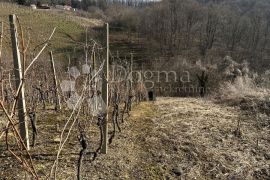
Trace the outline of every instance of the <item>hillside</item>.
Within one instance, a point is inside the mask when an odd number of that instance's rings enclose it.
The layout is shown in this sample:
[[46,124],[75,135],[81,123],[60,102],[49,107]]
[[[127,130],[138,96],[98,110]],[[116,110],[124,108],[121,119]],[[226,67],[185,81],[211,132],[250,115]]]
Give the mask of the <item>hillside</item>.
[[33,10],[29,7],[19,6],[15,4],[5,3],[0,3],[0,21],[4,21],[4,32],[3,57],[10,57],[11,50],[9,24],[8,15],[13,14],[17,15],[24,30],[25,38],[30,40],[30,52],[33,53],[35,47],[47,40],[52,31],[54,27],[56,27],[56,31],[50,44],[50,48],[57,52],[61,54],[69,51],[76,47],[75,41],[81,42],[82,37],[85,32],[87,27],[98,27],[103,25],[103,21],[101,19],[87,18],[80,16],[74,12],[62,11],[51,9],[53,10]]
[[[147,102],[134,106],[130,117],[125,119],[122,131],[113,142],[110,146],[110,152],[106,155],[101,155],[93,162],[91,162],[91,155],[87,154],[83,162],[82,174],[82,178],[91,179],[183,179],[264,179],[270,178],[269,165],[269,159],[270,155],[268,151],[270,147],[268,136],[270,130],[265,127],[258,133],[254,125],[253,116],[239,109],[215,104],[211,101],[193,98],[160,98],[154,103]],[[38,115],[38,127],[41,133],[38,138],[36,147],[31,150],[33,158],[37,168],[38,173],[42,179],[47,175],[52,165],[57,149],[56,140],[59,135],[55,129],[55,123],[59,123],[60,127],[63,127],[65,116],[59,116],[54,120],[54,113],[48,111]],[[75,179],[79,145],[76,139],[76,129],[73,133],[60,158],[58,179]],[[20,169],[17,165],[12,163],[12,159],[5,152],[0,154],[1,167],[0,176],[10,178],[21,177]],[[90,142],[89,153],[95,149],[97,140],[96,138],[97,130],[93,127],[93,121],[88,129]],[[242,136],[237,138],[234,134],[239,117],[243,121],[242,126]],[[0,150],[4,148],[1,140],[0,146]],[[11,167],[14,169],[11,174],[8,170]],[[258,145],[256,143],[258,136],[260,139]]]
[[[33,10],[29,7],[6,3],[0,3],[0,21],[4,24],[2,53],[0,67],[0,180],[19,179],[68,179],[91,179],[169,180],[194,179],[265,180],[270,179],[270,74],[267,61],[270,53],[270,22],[267,15],[266,9],[261,7],[263,0],[250,0],[247,7],[243,4],[244,0],[238,0],[235,6],[232,1],[210,1],[188,0],[164,0],[157,3],[141,3],[145,0],[114,1],[81,1],[76,5],[86,5],[72,12],[54,9]],[[25,55],[20,47],[23,68],[18,67],[12,57],[9,14],[16,14],[23,31],[28,50]],[[30,63],[42,48],[55,27],[56,31],[42,55]],[[20,34],[21,30],[17,27],[19,46],[23,47]],[[239,7],[238,11],[230,7]]]

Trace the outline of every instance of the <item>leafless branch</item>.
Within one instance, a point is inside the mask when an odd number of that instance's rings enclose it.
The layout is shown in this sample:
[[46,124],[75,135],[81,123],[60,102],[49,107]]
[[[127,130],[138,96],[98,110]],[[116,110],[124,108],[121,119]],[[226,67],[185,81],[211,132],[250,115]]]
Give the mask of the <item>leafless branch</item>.
[[56,28],[54,28],[50,36],[47,40],[45,44],[36,56],[37,57],[34,57],[30,64],[28,66],[25,70],[24,73],[26,74],[29,69],[33,64],[39,57],[47,46],[49,45],[49,42],[53,36],[53,35],[55,32]]

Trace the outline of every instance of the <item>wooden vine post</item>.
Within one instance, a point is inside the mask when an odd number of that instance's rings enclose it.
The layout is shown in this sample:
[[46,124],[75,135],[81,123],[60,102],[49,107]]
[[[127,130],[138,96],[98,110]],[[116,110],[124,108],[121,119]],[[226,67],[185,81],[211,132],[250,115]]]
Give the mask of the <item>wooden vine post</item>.
[[133,53],[131,53],[130,64],[130,76],[131,74],[130,79],[130,90],[134,89],[133,88]]
[[[104,64],[103,71],[104,73],[102,83],[102,98],[106,106],[108,112],[108,89],[109,65],[109,25],[108,23],[106,24],[107,30],[107,48],[106,61]],[[108,113],[107,113],[105,118],[104,119],[102,130],[103,130],[103,140],[101,149],[101,153],[106,154],[107,154],[108,138],[108,122],[107,124],[108,118]]]
[[52,51],[50,51],[50,58],[51,66],[53,73],[53,79],[54,87],[55,103],[55,108],[56,112],[57,110],[61,110],[61,100],[59,95],[58,86],[57,76],[56,73],[54,60]]
[[16,82],[16,88],[19,89],[21,81],[22,81],[22,85],[18,98],[18,102],[17,106],[18,110],[19,123],[20,135],[24,142],[28,150],[29,148],[30,150],[29,143],[28,128],[26,110],[25,96],[24,91],[25,93],[24,84],[24,79],[23,75],[21,62],[20,55],[17,30],[16,20],[16,16],[14,14],[9,16],[10,26],[11,35],[12,47],[13,55],[14,67],[14,71]]
[[0,65],[2,65],[2,52],[3,40],[4,26],[3,22],[0,23],[1,28],[0,37]]
[[1,94],[2,100],[4,103],[4,86],[3,77],[3,73],[2,58],[2,51],[3,41],[4,25],[2,21],[0,24],[1,28],[0,35],[0,67],[1,81],[0,79],[1,85]]
[[96,66],[96,61],[95,50],[92,55],[92,69],[95,70]]

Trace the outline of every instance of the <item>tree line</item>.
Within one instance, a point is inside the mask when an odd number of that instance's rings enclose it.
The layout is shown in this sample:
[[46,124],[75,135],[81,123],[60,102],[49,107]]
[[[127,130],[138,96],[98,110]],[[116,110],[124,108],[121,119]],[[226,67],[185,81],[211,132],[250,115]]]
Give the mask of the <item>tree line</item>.
[[[142,36],[146,38],[150,49],[151,49],[159,55],[173,57],[179,55],[195,58],[199,58],[205,61],[212,61],[217,59],[217,57],[223,57],[229,55],[237,61],[241,62],[245,60],[249,62],[254,67],[267,69],[268,65],[270,22],[270,1],[266,0],[171,0],[164,0],[157,3],[150,0],[84,0],[80,1],[74,0],[40,0],[52,4],[62,4],[71,5],[75,8],[88,10],[92,7],[97,7],[105,12],[105,14],[115,21],[118,26],[127,27]],[[128,6],[126,9],[120,7],[117,11],[118,15],[114,16],[109,10],[120,5],[123,7]],[[38,0],[16,0],[20,3],[32,3]]]
[[153,2],[153,0],[1,0],[4,2],[10,2],[17,3],[20,5],[40,4],[59,5],[69,5],[75,8],[86,10],[88,10],[89,7],[97,7],[103,9],[103,10],[107,8],[108,6],[113,5],[118,5],[129,6],[140,7],[144,6]]
[[185,55],[189,57],[194,56],[201,58],[203,60],[215,59],[217,57],[223,57],[227,55],[231,56],[236,60],[241,62],[245,60],[255,67],[262,69],[269,67],[268,59],[270,44],[269,45],[270,29],[270,2],[266,0],[240,0],[236,1],[230,0],[165,0],[150,7],[145,7],[142,14],[132,18],[137,20],[126,22],[137,22],[129,25],[150,41],[150,48],[152,48],[162,55],[169,56]]

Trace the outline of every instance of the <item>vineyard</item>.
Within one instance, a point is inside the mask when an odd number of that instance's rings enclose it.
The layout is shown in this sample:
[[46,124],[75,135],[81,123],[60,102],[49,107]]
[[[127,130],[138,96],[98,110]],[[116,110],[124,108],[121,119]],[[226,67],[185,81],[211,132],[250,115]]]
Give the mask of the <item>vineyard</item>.
[[[84,34],[86,40],[83,42],[73,40],[73,49],[77,56],[82,57],[81,62],[75,62],[68,56],[67,72],[59,74],[60,69],[55,63],[53,50],[46,54],[48,48],[52,49],[51,42],[56,32],[59,30],[55,27],[51,29],[51,33],[46,40],[34,48],[35,52],[29,52],[33,47],[30,43],[32,38],[27,30],[21,23],[20,17],[15,15],[9,15],[9,23],[5,21],[1,22],[1,45],[3,54],[8,55],[4,51],[9,44],[12,44],[13,59],[13,63],[5,63],[2,57],[1,106],[3,113],[1,123],[1,138],[5,143],[1,145],[1,151],[5,152],[9,152],[16,161],[15,165],[26,172],[25,176],[29,175],[37,179],[42,176],[37,170],[34,162],[40,158],[35,150],[36,146],[44,146],[43,142],[39,142],[39,140],[47,137],[46,133],[54,131],[58,133],[51,139],[53,146],[49,145],[45,149],[48,151],[41,153],[45,156],[56,156],[49,172],[43,172],[47,177],[56,178],[63,167],[61,160],[67,145],[71,138],[75,138],[80,146],[77,153],[79,156],[77,160],[77,178],[80,179],[80,172],[84,165],[83,160],[85,155],[93,161],[101,154],[107,154],[108,144],[112,144],[117,134],[121,132],[121,126],[132,111],[132,107],[146,99],[146,90],[140,78],[135,81],[132,78],[132,69],[133,63],[132,54],[129,60],[123,60],[118,57],[114,57],[109,50],[109,24],[104,28],[107,44],[105,47],[90,37],[87,31]],[[55,151],[55,144],[59,144],[55,155],[51,155],[46,153]],[[51,59],[45,62],[39,62],[42,56]],[[114,67],[121,67],[121,72]],[[8,23],[10,28],[10,34],[7,28]],[[39,120],[42,116],[43,122]],[[49,116],[44,120],[44,116]],[[11,43],[7,42],[11,39]],[[31,131],[27,127],[31,127]]]
[[[217,12],[209,9],[206,35],[200,32],[200,39],[192,36],[192,27],[198,20],[186,0],[182,7],[188,6],[190,25],[186,33],[180,33],[183,29],[179,26],[166,30],[167,25],[172,27],[182,18],[161,21],[163,25],[159,26],[154,33],[149,30],[158,23],[155,14],[161,19],[160,13],[166,5],[171,8],[172,16],[178,16],[173,8],[173,1],[164,1],[156,4],[149,1],[145,10],[151,9],[151,14],[139,22],[133,15],[139,12],[144,1],[128,1],[134,9],[125,4],[111,2],[102,12],[89,5],[90,13],[82,10],[87,7],[80,7],[77,12],[55,10],[33,9],[8,3],[0,3],[0,180],[13,179],[178,179],[269,179],[270,175],[269,133],[270,121],[270,109],[269,70],[257,74],[251,63],[233,58],[233,53],[227,53],[211,49],[215,44],[214,32],[218,23],[212,14]],[[156,21],[152,25],[148,27],[146,20],[152,18]],[[200,53],[192,44],[200,43]],[[261,52],[262,57],[268,52],[266,47]],[[214,60],[217,51],[223,55]],[[245,54],[243,49],[234,47],[238,51]],[[186,35],[185,41],[178,37]],[[163,37],[159,34],[168,31]],[[196,59],[199,53],[204,54]],[[195,11],[198,4],[194,3]],[[114,13],[118,15],[110,17]]]

